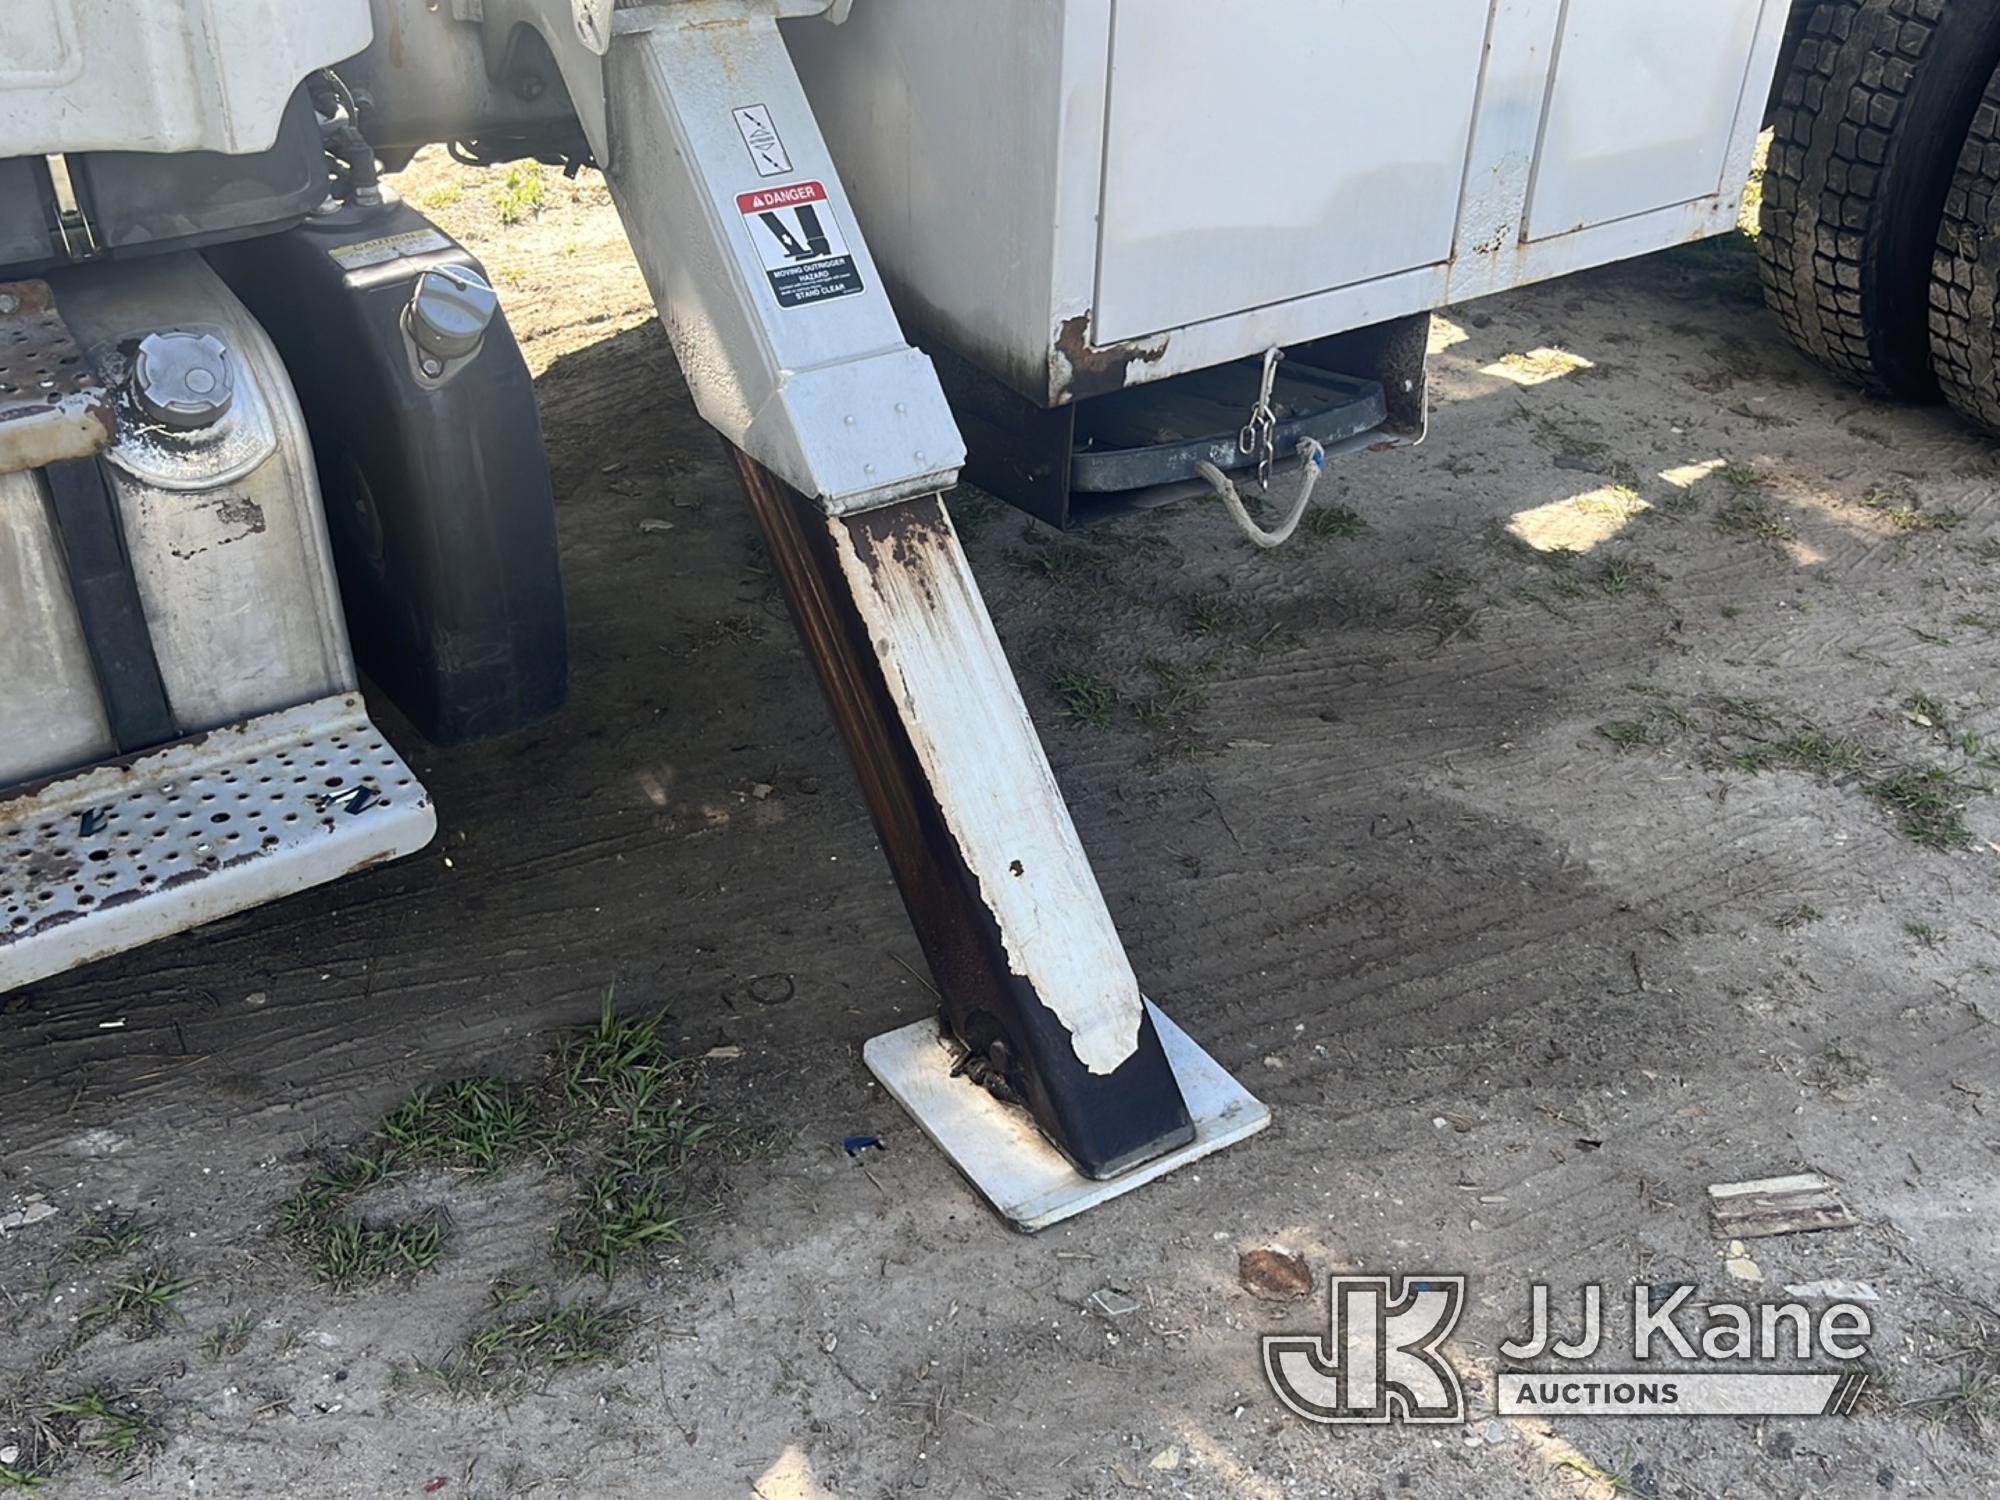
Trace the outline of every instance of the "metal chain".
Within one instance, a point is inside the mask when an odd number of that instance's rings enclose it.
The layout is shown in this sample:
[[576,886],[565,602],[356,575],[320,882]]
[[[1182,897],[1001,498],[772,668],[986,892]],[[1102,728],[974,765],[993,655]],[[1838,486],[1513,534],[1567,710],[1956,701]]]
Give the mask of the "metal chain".
[[1265,352],[1258,400],[1252,410],[1249,420],[1239,432],[1239,448],[1244,454],[1257,456],[1259,483],[1268,486],[1275,455],[1275,437],[1277,421],[1271,402],[1277,363],[1284,357],[1281,349],[1274,346]]

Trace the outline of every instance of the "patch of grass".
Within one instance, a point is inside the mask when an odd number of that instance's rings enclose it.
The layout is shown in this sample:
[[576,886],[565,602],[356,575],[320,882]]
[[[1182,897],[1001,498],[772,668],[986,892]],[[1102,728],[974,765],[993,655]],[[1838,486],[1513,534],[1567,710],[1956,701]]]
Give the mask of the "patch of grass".
[[1060,585],[1070,586],[1108,581],[1110,574],[1109,560],[1094,547],[1061,536],[1045,539],[1031,528],[1027,534],[1032,550],[1008,554],[1017,566]]
[[1904,924],[1904,931],[1923,948],[1932,949],[1940,948],[1946,940],[1944,934],[1929,923],[1917,921],[1911,921]]
[[1900,768],[1865,785],[1866,794],[1892,811],[1904,833],[1922,845],[1941,850],[1961,848],[1972,840],[1962,815],[1976,789],[1959,780],[1952,772],[1940,767],[1920,768]]
[[489,1392],[520,1389],[538,1377],[613,1357],[632,1327],[629,1315],[621,1310],[604,1310],[585,1300],[562,1302],[533,1284],[502,1284],[493,1288],[491,1309],[486,1320],[430,1373],[453,1390]]
[[68,1254],[71,1259],[81,1264],[91,1264],[117,1258],[143,1248],[150,1240],[153,1229],[133,1215],[114,1209],[107,1209],[89,1217],[70,1243]]
[[1912,724],[1941,735],[1948,731],[1949,723],[1948,711],[1940,700],[1928,694],[1916,693],[1903,700],[1902,708],[1905,716]]
[[426,1212],[401,1220],[367,1220],[353,1212],[351,1202],[358,1195],[402,1178],[418,1163],[416,1157],[384,1142],[315,1171],[278,1212],[279,1229],[324,1284],[341,1293],[399,1274],[413,1274],[428,1269],[443,1256],[449,1237],[448,1223],[438,1214]]
[[1882,515],[1897,530],[1907,532],[1950,531],[1961,528],[1968,518],[1964,513],[1947,508],[1927,511],[1920,508],[1914,496],[1903,486],[1874,486],[1860,499],[1861,506]]
[[201,1346],[204,1357],[213,1363],[241,1353],[248,1345],[256,1323],[255,1313],[244,1311],[215,1326],[204,1339]]
[[562,1039],[555,1054],[555,1071],[567,1105],[590,1110],[612,1097],[623,1097],[648,1088],[660,1070],[664,1054],[656,1018],[639,1018],[620,1015],[615,1008],[615,993],[607,993],[596,1025]]
[[1635,590],[1651,593],[1655,591],[1654,570],[1644,563],[1629,558],[1616,557],[1606,559],[1600,569],[1597,581],[1602,592],[1613,597],[1621,597]]
[[476,1077],[421,1089],[385,1117],[369,1145],[315,1171],[279,1210],[279,1228],[324,1283],[336,1291],[347,1291],[393,1276],[416,1274],[438,1263],[449,1244],[450,1226],[444,1215],[428,1209],[399,1219],[375,1220],[353,1213],[352,1201],[360,1195],[403,1178],[420,1166],[437,1165],[487,1175],[547,1139],[525,1090],[498,1078]]
[[1643,721],[1630,720],[1610,722],[1597,726],[1596,733],[1621,750],[1628,750],[1660,743],[1650,725]]
[[[1572,502],[1575,511],[1582,514],[1599,515],[1619,519],[1628,519],[1645,507],[1635,483],[1615,482],[1587,495],[1579,497]],[[1617,470],[1621,475],[1637,478],[1631,466],[1620,461],[1615,461],[1605,467]]]
[[1730,753],[1722,762],[1752,774],[1777,769],[1797,770],[1826,779],[1844,778],[1895,816],[1899,830],[1920,844],[1943,851],[1962,847],[1972,839],[1962,814],[1973,797],[1989,789],[1944,766],[1914,766],[1898,762],[1889,756],[1806,727],[1779,741],[1759,743]]
[[122,1323],[137,1337],[148,1337],[163,1330],[169,1322],[182,1321],[177,1298],[191,1285],[161,1262],[155,1261],[131,1276],[107,1285],[101,1299],[80,1315],[79,1324]]
[[418,202],[426,209],[434,212],[451,208],[461,199],[462,191],[460,187],[449,183],[429,190],[419,196]]
[[1728,486],[1739,494],[1753,494],[1761,491],[1764,483],[1761,473],[1751,465],[1732,461],[1725,464],[1714,473]]
[[1109,729],[1117,702],[1117,691],[1109,682],[1084,669],[1066,668],[1057,671],[1050,680],[1051,687],[1060,700],[1063,716],[1092,729]]
[[344,1292],[397,1275],[420,1273],[437,1264],[449,1244],[446,1224],[439,1215],[425,1214],[409,1220],[371,1224],[351,1215],[338,1218],[310,1238],[305,1248],[320,1279],[333,1290]]
[[91,1457],[106,1469],[129,1471],[143,1454],[160,1441],[160,1428],[132,1400],[107,1394],[102,1388],[90,1388],[51,1404],[42,1415],[53,1448],[58,1452],[78,1451]]
[[1804,1074],[1815,1086],[1827,1090],[1866,1085],[1873,1075],[1864,1059],[1835,1041],[1829,1041],[1805,1065]]
[[1212,636],[1226,633],[1248,622],[1249,609],[1233,595],[1226,592],[1205,592],[1189,596],[1185,603],[1184,622],[1188,632],[1198,636]]
[[1352,537],[1368,529],[1368,523],[1359,512],[1345,505],[1310,506],[1301,522],[1301,530],[1309,536],[1321,540]]
[[1768,725],[1777,723],[1777,717],[1759,701],[1747,698],[1726,697],[1716,701],[1716,711],[1725,717],[1756,725]]
[[1798,535],[1789,520],[1774,506],[1759,494],[1739,498],[1727,505],[1716,517],[1716,526],[1724,532],[1777,545],[1793,540]]
[[7,1464],[0,1464],[0,1492],[30,1493],[41,1490],[47,1483],[46,1476]]
[[1557,1459],[1555,1468],[1571,1470],[1615,1495],[1629,1495],[1638,1500],[1658,1500],[1641,1463],[1628,1456],[1616,1469],[1607,1470],[1572,1452]]
[[[1479,609],[1466,601],[1465,595],[1475,586],[1476,580],[1469,574],[1454,568],[1430,568],[1417,587],[1417,599],[1426,622],[1435,633],[1437,647],[1441,648],[1457,639],[1477,640],[1480,633],[1477,627]],[[1555,585],[1559,592],[1569,592],[1564,586],[1570,580],[1559,578]]]
[[1774,919],[1774,925],[1782,931],[1795,931],[1823,920],[1823,913],[1809,902],[1802,902],[1784,912]]
[[499,1078],[477,1077],[421,1089],[384,1119],[379,1133],[399,1157],[410,1162],[434,1162],[489,1174],[536,1139],[537,1133],[533,1112],[523,1091]]
[[560,1260],[580,1273],[602,1275],[608,1284],[624,1261],[652,1249],[686,1242],[679,1226],[679,1201],[663,1181],[649,1174],[628,1174],[613,1165],[585,1179],[577,1208],[565,1219],[556,1236],[556,1252]]
[[493,200],[502,224],[511,226],[540,214],[545,205],[546,177],[543,166],[539,162],[527,161],[509,165],[501,184],[493,190]]
[[1946,1331],[1942,1338],[1945,1351],[1944,1364],[1952,1370],[1952,1383],[1939,1392],[1903,1402],[1904,1408],[1924,1412],[1933,1431],[1948,1429],[1959,1431],[1984,1444],[2000,1421],[2000,1325],[1982,1316],[1964,1319]]
[[1200,711],[1205,704],[1205,695],[1200,685],[1200,669],[1191,670],[1159,658],[1151,658],[1144,664],[1157,685],[1157,691],[1133,698],[1130,704],[1134,717],[1151,729],[1177,723]]
[[451,1225],[444,1211],[432,1207],[396,1220],[374,1221],[354,1211],[356,1197],[428,1165],[487,1175],[534,1151],[571,1165],[579,1184],[577,1207],[558,1225],[554,1249],[566,1264],[612,1277],[625,1259],[660,1243],[679,1242],[680,1182],[709,1126],[697,1120],[680,1087],[681,1064],[667,1053],[658,1019],[619,1015],[608,992],[596,1023],[564,1037],[551,1055],[547,1080],[530,1087],[484,1076],[420,1090],[387,1116],[367,1145],[312,1172],[277,1214],[280,1232],[326,1284],[340,1291],[428,1270],[450,1249]]
[[1743,614],[1743,609],[1737,605],[1725,603],[1719,607],[1719,614],[1725,619],[1737,619]]
[[1740,769],[1756,772],[1782,767],[1829,777],[1855,770],[1862,764],[1863,752],[1857,747],[1811,730],[1798,733],[1779,743],[1759,746],[1739,753],[1733,760]]
[[595,1160],[581,1179],[576,1205],[558,1227],[555,1246],[558,1258],[577,1271],[600,1274],[609,1282],[624,1261],[661,1246],[681,1243],[679,1181],[710,1127],[698,1121],[676,1089],[678,1066],[667,1054],[658,1036],[658,1021],[617,1017],[608,998],[598,1024],[558,1052],[557,1071],[566,1097],[577,1114],[572,1127],[598,1142]]

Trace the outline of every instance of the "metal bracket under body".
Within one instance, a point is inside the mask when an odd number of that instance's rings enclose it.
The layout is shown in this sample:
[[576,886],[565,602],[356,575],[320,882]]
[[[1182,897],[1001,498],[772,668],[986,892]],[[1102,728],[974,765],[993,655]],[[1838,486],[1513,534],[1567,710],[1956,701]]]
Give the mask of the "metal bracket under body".
[[824,0],[689,0],[619,9],[566,0],[485,0],[489,39],[528,14],[547,38],[606,178],[696,404],[710,425],[789,485],[836,515],[948,488],[964,461],[964,446],[928,358],[906,342],[778,28],[779,18],[825,11]]

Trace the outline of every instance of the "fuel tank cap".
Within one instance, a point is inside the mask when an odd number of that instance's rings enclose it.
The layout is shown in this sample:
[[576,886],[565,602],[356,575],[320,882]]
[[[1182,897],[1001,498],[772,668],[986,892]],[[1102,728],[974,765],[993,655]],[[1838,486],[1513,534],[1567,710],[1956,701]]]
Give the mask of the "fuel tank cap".
[[481,276],[465,267],[426,270],[419,276],[408,310],[409,333],[423,350],[445,362],[466,357],[475,351],[498,310],[497,294]]
[[211,425],[229,411],[234,400],[235,380],[228,347],[213,334],[173,330],[148,334],[138,345],[129,381],[135,402],[148,416],[164,425],[185,431]]

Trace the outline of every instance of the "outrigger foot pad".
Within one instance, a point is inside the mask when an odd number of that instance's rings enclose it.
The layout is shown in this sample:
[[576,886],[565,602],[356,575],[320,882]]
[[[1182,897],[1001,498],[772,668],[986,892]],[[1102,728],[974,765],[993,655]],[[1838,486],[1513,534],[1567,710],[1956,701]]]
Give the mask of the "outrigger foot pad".
[[863,1059],[875,1077],[991,1205],[1016,1228],[1031,1233],[1088,1210],[1263,1130],[1270,1123],[1270,1111],[1149,1000],[1145,1004],[1195,1129],[1191,1141],[1108,1179],[1086,1178],[1048,1141],[1026,1108],[1002,1102],[959,1069],[965,1051],[931,1018],[874,1037],[863,1046]]

